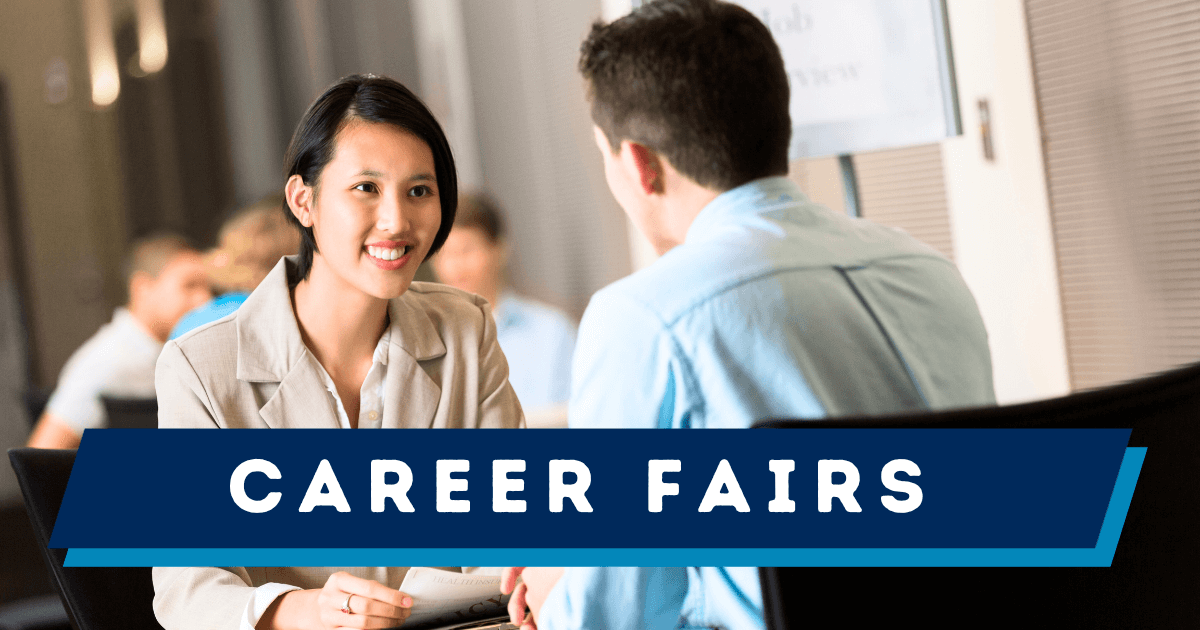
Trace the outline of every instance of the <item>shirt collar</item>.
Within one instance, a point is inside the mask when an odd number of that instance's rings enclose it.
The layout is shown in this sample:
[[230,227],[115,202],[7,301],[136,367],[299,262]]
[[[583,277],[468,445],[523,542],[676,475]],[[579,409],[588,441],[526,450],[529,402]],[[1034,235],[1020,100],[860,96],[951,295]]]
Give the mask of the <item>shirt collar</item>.
[[796,183],[786,177],[778,176],[754,180],[720,194],[702,209],[689,228],[684,242],[692,242],[705,240],[723,225],[740,216],[757,215],[784,206],[808,202],[807,198]]
[[386,366],[388,362],[388,352],[391,336],[391,326],[389,325],[384,331],[380,338],[373,355],[373,362]]

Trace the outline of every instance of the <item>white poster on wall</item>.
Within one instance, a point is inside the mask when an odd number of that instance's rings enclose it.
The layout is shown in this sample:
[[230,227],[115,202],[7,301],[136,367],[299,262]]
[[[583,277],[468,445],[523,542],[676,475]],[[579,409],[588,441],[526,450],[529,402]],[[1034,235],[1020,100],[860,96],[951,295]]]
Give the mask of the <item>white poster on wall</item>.
[[791,159],[844,154],[934,142],[961,133],[943,6],[940,0],[734,0],[767,23],[780,47],[790,80],[793,133],[790,151]]

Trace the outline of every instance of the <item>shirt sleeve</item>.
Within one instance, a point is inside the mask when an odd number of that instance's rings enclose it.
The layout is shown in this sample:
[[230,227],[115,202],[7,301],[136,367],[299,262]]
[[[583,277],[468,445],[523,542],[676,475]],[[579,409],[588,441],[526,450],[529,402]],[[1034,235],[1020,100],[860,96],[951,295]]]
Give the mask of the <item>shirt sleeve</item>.
[[[273,600],[294,587],[268,584],[254,588],[244,567],[155,567],[153,573],[155,614],[160,624],[167,630],[188,630],[204,628],[252,628]],[[165,428],[215,428],[217,424],[209,407],[208,395],[190,363],[175,342],[169,342],[160,356],[156,370],[156,386],[159,402],[159,425]]]
[[590,567],[586,568],[567,568],[562,577],[544,602],[537,625],[543,630],[575,630],[592,629],[617,630],[671,630],[677,626],[687,592],[687,573],[685,568]]
[[687,426],[689,419],[702,412],[703,404],[690,366],[678,341],[658,315],[636,301],[616,292],[605,290],[593,297],[580,325],[572,370],[572,387],[568,415],[570,427],[583,428],[646,428]]
[[167,630],[198,630],[210,628],[244,628],[248,620],[248,614],[256,608],[254,600],[259,600],[261,607],[254,619],[254,624],[276,596],[289,589],[282,590],[270,595],[264,590],[261,597],[251,584],[249,575],[245,569],[236,567],[223,568],[213,567],[155,567],[152,572],[155,593],[153,607],[158,622]]
[[56,388],[46,406],[46,410],[67,423],[77,433],[81,434],[86,428],[102,428],[106,422],[106,414],[100,398],[114,372],[103,365],[95,344],[89,342],[79,349],[68,361],[60,375]]
[[108,418],[100,396],[122,377],[122,372],[113,368],[114,358],[107,353],[128,352],[113,341],[112,332],[101,331],[73,353],[59,375],[59,382],[46,405],[46,411],[61,419],[77,433],[82,434],[85,428],[103,428]]
[[268,583],[255,588],[251,594],[243,615],[241,626],[241,630],[255,630],[256,625],[266,610],[278,597],[287,592],[300,589],[294,586],[276,583]]

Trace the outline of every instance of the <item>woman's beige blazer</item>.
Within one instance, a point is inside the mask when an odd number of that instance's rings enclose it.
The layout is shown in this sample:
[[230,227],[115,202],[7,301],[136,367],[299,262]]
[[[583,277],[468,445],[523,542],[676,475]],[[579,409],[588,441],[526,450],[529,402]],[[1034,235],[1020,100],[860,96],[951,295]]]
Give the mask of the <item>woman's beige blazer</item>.
[[[336,409],[316,366],[302,340],[291,303],[287,274],[295,272],[294,261],[284,258],[235,313],[167,343],[157,364],[156,379],[160,428],[339,428]],[[414,282],[405,294],[389,302],[390,336],[385,385],[384,428],[513,428],[523,425],[522,410],[508,381],[508,365],[496,341],[496,329],[488,304],[481,298],[443,285]],[[165,629],[239,628],[246,605],[255,587],[271,582],[306,588],[320,588],[332,572],[342,570],[398,588],[408,567],[306,568],[199,568],[154,568],[155,613]]]

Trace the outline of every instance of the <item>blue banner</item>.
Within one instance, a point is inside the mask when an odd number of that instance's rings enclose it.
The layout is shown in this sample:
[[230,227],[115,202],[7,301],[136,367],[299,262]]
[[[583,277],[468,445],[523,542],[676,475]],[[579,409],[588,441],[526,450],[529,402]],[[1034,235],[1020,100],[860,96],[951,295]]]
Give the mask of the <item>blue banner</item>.
[[1105,566],[1110,563],[1146,450],[1127,448],[1129,429],[810,429],[806,430],[449,430],[343,431],[88,430],[85,434],[51,541],[52,548],[70,547],[67,563],[74,566],[212,565],[471,566],[521,565]]

